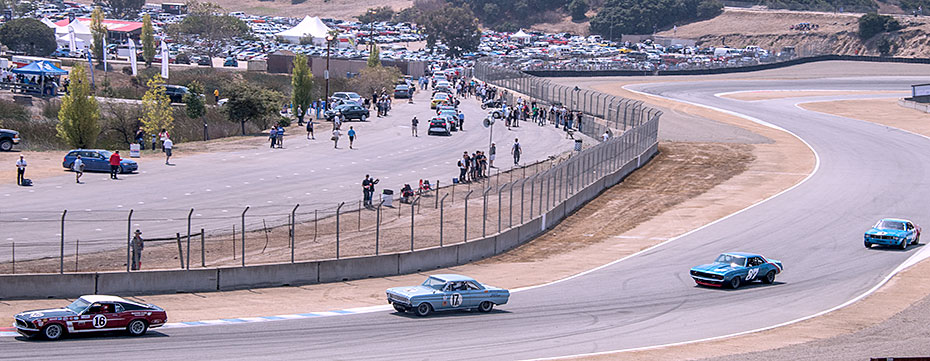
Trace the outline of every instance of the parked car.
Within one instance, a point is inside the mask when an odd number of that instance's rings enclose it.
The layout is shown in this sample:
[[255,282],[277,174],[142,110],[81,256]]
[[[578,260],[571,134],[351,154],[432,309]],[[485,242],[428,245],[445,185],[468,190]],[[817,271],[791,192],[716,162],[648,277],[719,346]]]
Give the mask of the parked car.
[[439,92],[440,93],[435,93],[431,101],[430,105],[431,109],[435,109],[439,106],[443,104],[449,104],[451,98],[447,93]]
[[196,56],[191,59],[192,61],[196,62],[196,64],[204,66],[211,66],[212,64],[212,60],[210,56],[206,55],[199,55],[201,56]]
[[101,332],[114,331],[125,331],[134,337],[144,335],[149,328],[155,328],[163,326],[167,321],[166,311],[158,306],[131,301],[116,296],[96,295],[86,295],[79,298],[64,308],[26,311],[14,316],[14,325],[19,333],[27,337],[41,336],[49,340],[57,340],[69,333]]
[[[71,169],[78,154],[82,157],[82,161],[84,165],[84,171],[94,171],[109,172],[110,168],[109,159],[112,153],[106,150],[92,149],[88,150],[82,149],[78,149],[69,151],[63,160],[62,166],[66,169]],[[138,170],[138,165],[135,161],[127,159],[121,159],[119,173],[131,173]]]
[[451,135],[451,126],[445,117],[436,116],[429,120],[428,136],[429,135],[439,134],[444,135]]
[[394,91],[394,98],[408,98],[412,96],[412,92],[410,86],[409,86],[405,84],[400,84],[402,85],[396,85]]
[[909,244],[918,244],[921,231],[921,228],[909,220],[886,218],[878,221],[873,227],[864,233],[864,244],[866,248],[870,248],[874,245],[896,246],[902,249],[906,249]]
[[178,85],[164,85],[166,94],[170,99],[171,103],[184,103],[184,96],[190,93],[189,89],[187,87]]
[[13,147],[21,142],[20,133],[17,131],[6,129],[0,129],[0,151],[11,151]]
[[344,103],[349,102],[353,102],[358,105],[362,105],[363,101],[362,97],[358,94],[354,92],[336,92],[331,96],[331,100],[334,104],[340,101]]
[[223,64],[224,67],[238,67],[238,59],[237,61],[235,57],[233,57],[229,56],[231,57],[226,57]]
[[361,121],[366,121],[370,114],[368,109],[356,104],[343,104],[341,105],[337,105],[334,109],[328,110],[324,113],[324,116],[327,121],[333,121],[337,113],[341,112],[347,121],[348,120],[357,119]]
[[398,312],[414,311],[417,315],[422,317],[430,314],[434,311],[467,310],[476,309],[482,312],[490,312],[495,305],[502,305],[508,302],[510,294],[508,290],[482,284],[472,278],[454,274],[441,274],[429,276],[420,286],[397,287],[386,290],[387,300],[394,308]]
[[458,131],[459,125],[459,115],[457,111],[453,110],[444,110],[439,113],[438,117],[446,118],[450,125],[452,131]]
[[727,286],[734,289],[738,288],[743,284],[756,280],[760,280],[764,283],[769,284],[773,283],[776,275],[784,269],[780,261],[769,259],[757,254],[739,252],[721,253],[713,263],[701,265],[691,268],[690,273],[696,283],[703,286],[722,287]]

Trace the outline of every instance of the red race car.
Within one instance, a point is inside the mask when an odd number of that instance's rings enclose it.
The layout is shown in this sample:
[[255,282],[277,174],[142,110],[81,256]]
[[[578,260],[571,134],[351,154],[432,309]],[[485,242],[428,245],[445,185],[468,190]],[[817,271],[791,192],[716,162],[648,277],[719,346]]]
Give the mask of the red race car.
[[120,331],[124,330],[134,336],[141,336],[150,328],[160,327],[168,321],[165,310],[157,306],[130,301],[116,296],[94,295],[85,295],[76,300],[66,307],[59,309],[35,310],[23,312],[14,316],[14,326],[20,334],[28,337],[41,336],[50,340],[56,340],[69,333]]

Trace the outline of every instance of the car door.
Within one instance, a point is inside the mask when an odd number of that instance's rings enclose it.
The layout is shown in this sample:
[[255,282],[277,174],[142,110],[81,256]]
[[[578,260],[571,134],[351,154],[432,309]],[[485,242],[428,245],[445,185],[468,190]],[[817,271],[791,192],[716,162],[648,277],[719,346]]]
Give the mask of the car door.
[[907,231],[906,236],[908,242],[913,242],[916,236],[916,230],[914,226],[911,222],[907,222],[903,225],[905,225],[905,230]]
[[469,308],[473,308],[478,306],[484,300],[488,299],[488,295],[485,289],[481,286],[475,282],[471,281],[465,281],[466,290],[462,291],[463,299],[463,307]]
[[747,273],[745,279],[746,281],[750,281],[759,279],[763,270],[762,267],[765,263],[761,257],[751,257],[747,262]]
[[108,171],[108,160],[104,159],[103,155],[99,153],[95,152],[86,152],[86,158],[90,163],[85,166],[85,170],[102,171]]

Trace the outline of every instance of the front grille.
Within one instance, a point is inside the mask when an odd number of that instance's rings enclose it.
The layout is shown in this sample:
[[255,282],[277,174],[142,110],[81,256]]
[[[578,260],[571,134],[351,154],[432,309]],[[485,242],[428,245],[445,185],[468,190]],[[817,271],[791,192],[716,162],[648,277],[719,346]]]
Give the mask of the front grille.
[[720,275],[703,272],[697,271],[691,271],[691,275],[697,277],[712,279],[718,280],[722,280],[724,276]]
[[389,299],[399,302],[406,303],[408,303],[408,299],[404,297],[398,295],[392,294],[390,294],[388,295]]
[[873,239],[892,240],[896,239],[895,238],[894,236],[886,235],[870,235],[869,237]]
[[21,319],[16,319],[16,322],[19,327],[28,328],[33,328],[33,325],[32,325],[25,321]]

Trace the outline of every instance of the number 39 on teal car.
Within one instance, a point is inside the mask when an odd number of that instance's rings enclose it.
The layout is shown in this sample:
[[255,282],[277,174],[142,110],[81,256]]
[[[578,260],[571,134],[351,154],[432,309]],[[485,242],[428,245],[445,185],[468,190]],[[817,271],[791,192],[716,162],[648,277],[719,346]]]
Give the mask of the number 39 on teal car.
[[435,311],[477,309],[482,312],[490,312],[495,305],[502,305],[508,302],[510,294],[508,290],[481,284],[477,281],[469,277],[452,274],[442,274],[431,276],[419,286],[397,287],[386,290],[388,303],[393,305],[394,309],[399,312],[413,311],[419,316],[426,316]]
[[713,263],[701,265],[691,268],[690,275],[698,285],[717,287],[729,287],[735,289],[744,283],[759,280],[767,284],[773,283],[776,275],[783,271],[783,264],[779,261],[765,258],[761,255],[741,252],[733,252],[720,254]]

